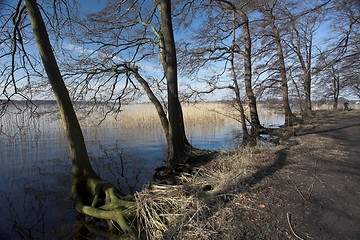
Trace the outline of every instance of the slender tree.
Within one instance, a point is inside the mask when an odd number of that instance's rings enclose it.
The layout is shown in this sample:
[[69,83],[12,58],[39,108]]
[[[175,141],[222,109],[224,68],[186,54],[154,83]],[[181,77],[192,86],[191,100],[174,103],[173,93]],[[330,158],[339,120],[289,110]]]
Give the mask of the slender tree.
[[[135,237],[136,233],[130,226],[124,216],[124,212],[118,207],[123,206],[129,207],[133,205],[134,203],[119,199],[113,186],[107,182],[99,178],[92,168],[89,160],[82,132],[70,99],[67,89],[63,80],[54,55],[52,49],[43,19],[40,12],[36,0],[24,0],[40,55],[51,86],[56,98],[64,127],[66,133],[72,161],[72,172],[75,178],[72,189],[72,195],[76,203],[76,209],[83,214],[102,219],[109,219],[115,221],[125,233],[130,234]],[[105,196],[104,203],[101,207],[98,202],[103,195]],[[86,195],[90,193],[90,198]]]
[[338,104],[338,99],[340,95],[352,95],[359,96],[359,87],[360,83],[358,79],[360,62],[360,43],[359,39],[360,29],[360,6],[358,2],[354,1],[336,1],[326,9],[326,16],[332,15],[327,20],[328,25],[331,30],[325,39],[322,46],[316,49],[319,53],[316,59],[316,63],[313,71],[319,79],[317,83],[317,92],[321,94],[326,98],[331,97],[335,108]]
[[[317,31],[325,21],[325,14],[327,11],[326,6],[331,2],[330,0],[323,3],[312,5],[310,1],[306,7],[302,7],[304,3],[299,2],[290,8],[286,6],[283,6],[283,10],[284,14],[289,20],[291,28],[285,42],[295,54],[300,65],[300,68],[302,72],[302,80],[305,97],[305,115],[312,115],[312,109],[311,96],[312,82],[313,62],[314,56],[313,52],[314,44],[314,39],[317,34]],[[295,59],[294,62],[298,62]]]
[[279,29],[276,22],[276,18],[274,10],[277,5],[277,1],[273,1],[272,3],[264,3],[261,11],[264,15],[266,20],[270,27],[272,31],[271,37],[275,40],[276,48],[278,59],[279,68],[281,79],[281,87],[283,107],[285,115],[285,126],[289,126],[293,125],[296,119],[295,115],[291,111],[289,100],[289,92],[287,74],[282,42],[282,37]]
[[[244,9],[250,4],[249,0],[244,3],[240,2],[236,5],[229,1],[221,0],[216,1],[219,3],[221,8],[225,10],[231,10],[235,14],[239,15],[242,20],[241,27],[242,25],[242,33],[244,40],[244,50],[241,49],[237,43],[233,39],[233,46],[236,50],[238,52],[243,56],[244,73],[245,77],[244,78],[246,93],[249,101],[250,117],[251,121],[252,131],[255,135],[259,135],[259,131],[262,127],[259,118],[257,109],[256,98],[253,91],[252,82],[252,42],[250,30],[249,19],[248,15]],[[235,31],[233,30],[233,31],[235,35]]]
[[[295,23],[292,23],[293,29],[295,33],[295,38],[296,38],[295,42],[293,41],[289,41],[293,50],[296,54],[299,60],[303,74],[303,83],[305,95],[305,101],[306,105],[305,112],[309,117],[312,113],[311,94],[311,86],[312,80],[311,82],[312,62],[312,48],[313,43],[314,27],[310,27],[310,33],[305,33],[305,36],[300,35],[299,31],[295,25]],[[304,48],[306,48],[304,55],[301,46],[301,42],[302,38],[304,41]],[[307,29],[309,28],[304,28]]]
[[[248,17],[248,12],[251,12],[252,6],[249,1],[231,2],[233,1],[218,0],[214,1],[205,1],[193,7],[195,9],[192,13],[192,17],[198,17],[203,23],[199,27],[197,23],[192,32],[193,37],[190,39],[184,39],[181,47],[181,55],[182,73],[197,79],[197,73],[206,69],[208,73],[205,81],[208,86],[209,90],[195,90],[196,94],[202,94],[212,92],[220,89],[229,88],[234,93],[233,97],[236,103],[236,108],[239,112],[239,116],[244,133],[244,137],[247,137],[247,122],[250,122],[251,130],[253,135],[258,135],[262,127],[259,120],[257,109],[256,98],[253,90],[252,81],[252,41],[250,33],[250,21]],[[245,120],[243,101],[240,96],[243,84],[245,87],[245,94],[248,100],[248,107],[250,115],[249,121]],[[215,65],[218,69],[220,64],[224,64],[223,71],[219,72],[210,70]],[[231,78],[231,85],[227,85],[224,80],[229,71]],[[243,59],[240,65],[238,59]],[[207,17],[202,16],[204,13]]]
[[[242,125],[243,139],[247,139],[249,134],[248,133],[246,123],[246,119],[245,112],[241,98],[240,92],[240,88],[238,82],[238,78],[235,67],[235,55],[234,51],[236,44],[236,35],[235,30],[236,32],[235,17],[235,12],[233,12],[234,27],[233,28],[233,43],[232,41],[233,47],[230,56],[231,73],[233,78],[233,89],[235,94],[236,102],[238,106],[240,114],[240,117]],[[253,129],[258,129],[253,125],[254,123],[253,121],[252,123]],[[257,115],[257,110],[256,113]]]

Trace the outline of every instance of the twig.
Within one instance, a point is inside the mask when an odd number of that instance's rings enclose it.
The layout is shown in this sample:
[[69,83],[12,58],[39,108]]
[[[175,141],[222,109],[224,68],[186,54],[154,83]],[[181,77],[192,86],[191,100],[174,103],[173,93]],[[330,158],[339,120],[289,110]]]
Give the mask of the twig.
[[303,199],[304,200],[306,201],[306,199],[298,187],[295,183],[293,183],[296,189],[300,195]]
[[293,228],[291,224],[290,213],[287,213],[287,219],[290,229],[292,233],[296,238],[302,240],[306,240],[304,239],[297,234],[296,233]]

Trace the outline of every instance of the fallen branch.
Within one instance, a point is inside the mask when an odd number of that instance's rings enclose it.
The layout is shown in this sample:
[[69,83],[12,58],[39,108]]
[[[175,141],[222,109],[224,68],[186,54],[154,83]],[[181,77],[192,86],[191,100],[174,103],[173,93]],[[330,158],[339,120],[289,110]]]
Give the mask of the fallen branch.
[[305,240],[305,239],[299,236],[294,230],[291,224],[291,217],[290,213],[287,213],[287,219],[290,229],[292,233],[297,239],[301,240]]

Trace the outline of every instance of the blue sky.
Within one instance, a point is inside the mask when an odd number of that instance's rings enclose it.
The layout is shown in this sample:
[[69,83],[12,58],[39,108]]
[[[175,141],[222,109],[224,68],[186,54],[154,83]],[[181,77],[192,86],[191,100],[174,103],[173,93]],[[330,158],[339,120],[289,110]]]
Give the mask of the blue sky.
[[[80,8],[80,12],[84,14],[90,12],[99,10],[104,7],[107,1],[103,0],[81,0],[77,2],[79,2]],[[158,78],[162,78],[162,72],[161,65],[158,63],[144,62],[141,67],[148,72],[149,72]],[[90,46],[83,47],[75,43],[69,42],[64,44],[70,50],[77,52],[86,51],[90,52],[92,51]],[[316,41],[318,44],[318,46],[321,46],[322,40],[330,34],[326,26],[319,29],[316,35]],[[189,84],[188,78],[179,76],[180,89],[183,89],[182,85]],[[200,78],[206,78],[210,76],[211,71],[205,69],[200,72]],[[175,38],[180,39],[185,36],[186,32],[175,32]],[[194,86],[204,90],[207,87],[203,84],[199,83],[192,83]],[[214,96],[216,98],[222,98],[226,94],[224,91]],[[34,45],[30,45],[28,48],[30,52],[35,52],[36,50]],[[194,26],[199,26],[204,19],[199,20],[194,22]],[[16,3],[17,1],[12,0],[8,0],[7,3]],[[212,71],[220,71],[215,69]]]

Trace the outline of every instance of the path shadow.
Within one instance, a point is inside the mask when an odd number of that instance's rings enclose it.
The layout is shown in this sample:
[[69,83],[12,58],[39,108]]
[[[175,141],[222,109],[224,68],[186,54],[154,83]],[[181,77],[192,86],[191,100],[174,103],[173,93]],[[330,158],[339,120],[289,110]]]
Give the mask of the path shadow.
[[[287,165],[287,148],[283,148],[285,149],[279,150],[276,154],[276,160],[270,165],[264,167],[258,170],[253,174],[240,180],[242,182],[247,186],[242,192],[248,191],[249,189],[250,188],[259,183],[264,179],[272,175]],[[227,189],[224,191],[228,191]]]
[[306,130],[302,132],[296,133],[295,136],[301,136],[313,134],[317,134],[329,132],[340,130],[341,130],[358,126],[360,126],[360,123],[356,124],[353,124],[339,127],[333,128],[324,129],[318,130],[312,130],[315,128],[309,129],[311,130]]
[[[241,178],[236,182],[234,184],[230,184],[216,193],[215,198],[216,196],[220,197],[225,196],[223,200],[224,203],[230,202],[235,198],[237,194],[248,192],[256,185],[260,183],[265,179],[273,175],[277,172],[285,167],[288,163],[287,158],[288,160],[288,156],[287,151],[291,144],[291,142],[288,146],[276,152],[276,158],[274,162],[259,169],[255,172],[247,177]],[[216,207],[212,208],[209,212],[211,216],[223,207],[221,204]],[[202,197],[204,201],[209,196],[205,194],[201,196],[199,195],[200,199]],[[233,194],[226,194],[230,192]],[[236,186],[242,186],[239,188]],[[234,188],[236,190],[234,193]],[[292,144],[296,144],[295,142]]]

